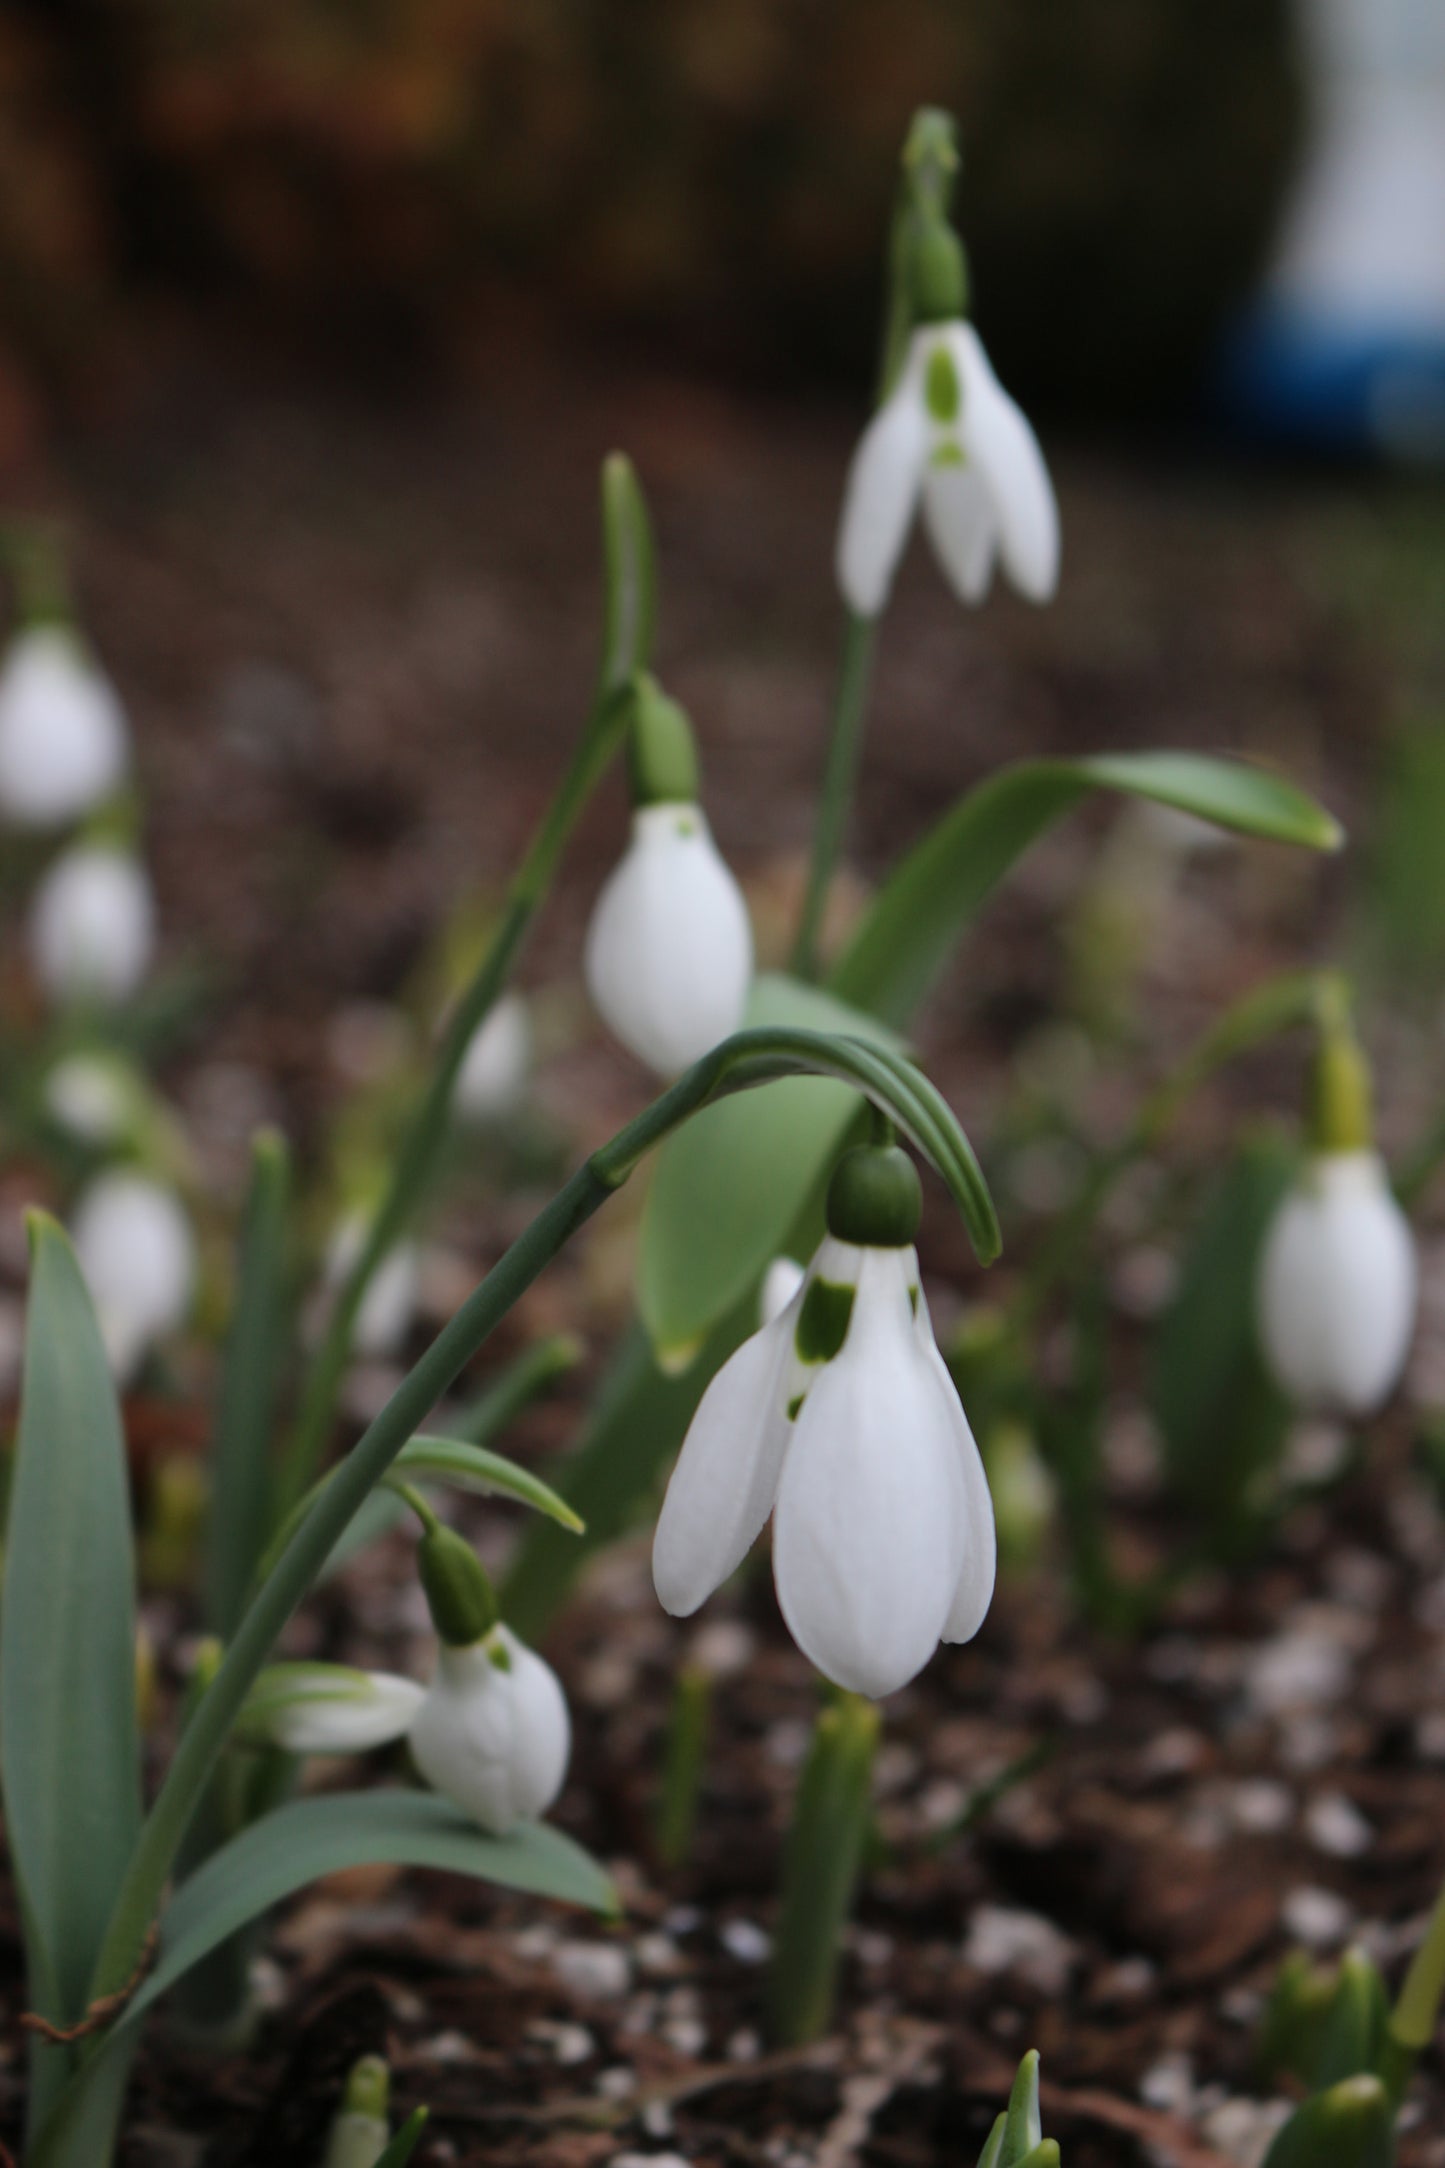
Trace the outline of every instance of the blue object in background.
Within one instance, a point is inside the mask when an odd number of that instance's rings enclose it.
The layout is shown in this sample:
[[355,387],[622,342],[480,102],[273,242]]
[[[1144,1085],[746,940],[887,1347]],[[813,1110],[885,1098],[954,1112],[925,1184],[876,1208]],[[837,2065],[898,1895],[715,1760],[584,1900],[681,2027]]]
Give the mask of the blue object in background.
[[1255,433],[1303,444],[1376,452],[1419,462],[1445,462],[1445,0],[1297,0],[1311,95],[1313,134],[1262,292],[1227,341],[1222,364],[1222,391],[1230,414]]

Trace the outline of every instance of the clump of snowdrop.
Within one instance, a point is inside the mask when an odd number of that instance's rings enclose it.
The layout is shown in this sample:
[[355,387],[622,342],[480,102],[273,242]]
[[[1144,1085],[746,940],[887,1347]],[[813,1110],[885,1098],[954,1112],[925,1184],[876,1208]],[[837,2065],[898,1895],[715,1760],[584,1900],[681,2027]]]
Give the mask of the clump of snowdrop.
[[629,765],[634,812],[630,847],[599,895],[587,936],[584,971],[593,1002],[613,1033],[639,1059],[665,1078],[676,1075],[737,1029],[742,1020],[753,971],[753,944],[748,912],[738,884],[717,850],[698,801],[699,777],[691,729],[682,709],[646,680],[640,688],[631,735]]
[[1268,1366],[1284,1392],[1304,1411],[1358,1417],[1370,1414],[1386,1400],[1402,1373],[1414,1328],[1418,1275],[1415,1245],[1408,1221],[1393,1195],[1386,1168],[1373,1146],[1369,1076],[1362,1051],[1344,1029],[1331,1029],[1324,1037],[1314,1068],[1308,1156],[1298,1178],[1276,1213],[1262,1252],[1257,1293],[1259,1336]]
[[1035,603],[1049,600],[1057,585],[1060,546],[1059,519],[1052,485],[1034,431],[998,381],[976,332],[966,318],[967,280],[962,245],[941,215],[935,214],[913,236],[911,278],[914,327],[899,376],[861,439],[850,469],[837,545],[837,576],[845,601],[858,616],[871,619],[884,608],[918,508],[944,575],[961,599],[977,604],[990,587],[996,560],[1019,591]]
[[76,1252],[95,1306],[104,1343],[114,1372],[122,1383],[130,1381],[149,1347],[186,1321],[194,1298],[198,1272],[197,1244],[186,1209],[172,1188],[138,1168],[112,1168],[93,1178],[74,1209],[73,1232]]
[[112,687],[69,629],[49,623],[24,629],[12,640],[0,668],[0,813],[19,824],[50,828],[79,819],[116,792],[124,780],[128,763],[128,733],[122,708]]
[[149,879],[137,855],[117,844],[80,842],[65,850],[48,870],[34,898],[29,923],[29,952],[35,976],[49,998],[58,1006],[117,1005],[132,995],[143,980],[152,958],[155,936],[155,905]]
[[405,1737],[416,1768],[426,1782],[485,1830],[499,1836],[546,1813],[562,1788],[570,1756],[570,1719],[563,1690],[551,1668],[497,1619],[495,1600],[483,1568],[468,1544],[429,1515],[430,1524],[419,1548],[419,1570],[439,1640],[435,1673],[428,1687],[394,1674],[351,1671],[328,1665],[280,1665],[263,1674],[247,1705],[242,1732],[298,1754],[347,1754],[370,1750]]
[[462,1120],[480,1125],[501,1121],[516,1111],[526,1092],[533,1061],[532,1025],[525,1001],[516,993],[507,993],[496,1003],[473,1035],[464,1054],[455,1085],[454,1105]]
[[662,1605],[675,1616],[689,1615],[732,1573],[772,1514],[774,1577],[782,1615],[801,1650],[836,1684],[875,1698],[912,1679],[942,1641],[966,1642],[978,1631],[991,1600],[996,1564],[993,1509],[979,1452],[933,1335],[913,1244],[921,1203],[913,1164],[897,1146],[867,1146],[844,1156],[829,1187],[827,1236],[785,1310],[741,1347],[710,1383],[691,1425],[665,1499],[653,1548],[654,1579]]

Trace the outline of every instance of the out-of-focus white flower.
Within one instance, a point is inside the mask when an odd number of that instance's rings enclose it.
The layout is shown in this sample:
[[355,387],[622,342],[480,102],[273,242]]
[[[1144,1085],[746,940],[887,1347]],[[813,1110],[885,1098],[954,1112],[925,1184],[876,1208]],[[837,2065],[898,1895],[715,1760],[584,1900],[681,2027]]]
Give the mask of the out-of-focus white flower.
[[415,1764],[425,1781],[483,1828],[498,1836],[545,1813],[561,1790],[570,1757],[570,1720],[563,1691],[551,1667],[499,1624],[476,1642],[465,1646],[439,1645],[435,1675],[427,1689],[391,1674],[354,1672],[326,1665],[279,1665],[262,1674],[242,1716],[242,1732],[300,1754],[346,1754],[364,1751],[406,1736]]
[[925,525],[944,575],[961,599],[976,604],[987,594],[997,558],[1015,588],[1035,603],[1050,600],[1057,585],[1060,541],[1057,502],[1036,436],[1020,409],[1001,388],[971,323],[957,320],[925,325],[914,333],[898,383],[864,432],[850,467],[837,546],[837,577],[845,600],[855,613],[871,618],[883,610],[920,501]]
[[148,1347],[185,1321],[192,1303],[197,1275],[197,1250],[189,1218],[173,1189],[136,1169],[111,1169],[95,1177],[82,1194],[73,1217],[74,1246],[90,1291],[113,1370],[123,1383],[130,1379]]
[[13,639],[0,666],[0,811],[14,821],[41,828],[80,818],[117,789],[124,778],[128,756],[128,735],[122,710],[113,689],[70,633],[53,625],[24,630]]
[[[353,1352],[367,1359],[380,1360],[394,1354],[405,1339],[415,1315],[420,1276],[419,1256],[415,1244],[402,1241],[380,1263],[367,1285],[352,1333]],[[344,1284],[361,1253],[370,1225],[365,1215],[357,1212],[343,1221],[333,1235],[327,1257],[325,1279],[334,1291]]]
[[753,946],[747,908],[737,883],[717,850],[700,807],[691,801],[644,804],[634,812],[630,848],[606,883],[595,907],[586,942],[585,971],[591,998],[612,1032],[632,1053],[662,1076],[674,1077],[740,1026],[752,976]]
[[1412,1230],[1391,1191],[1386,1170],[1373,1149],[1323,1152],[1311,1157],[1268,1230],[1257,1283],[1260,1340],[1271,1371],[1287,1395],[1305,1411],[1361,1416],[1371,1413],[1388,1397],[1403,1369],[1414,1326],[1417,1291],[1417,1262]]
[[70,1055],[55,1063],[46,1076],[42,1090],[47,1114],[80,1143],[100,1149],[121,1144],[132,1133],[139,1112],[140,1082],[128,1063],[108,1053],[87,1052]]
[[48,870],[36,894],[29,923],[30,956],[35,975],[53,1002],[66,1005],[122,1002],[139,987],[151,960],[154,944],[155,909],[149,879],[139,859],[122,848],[106,844],[79,843],[66,850]]
[[460,1118],[480,1124],[501,1120],[515,1111],[524,1096],[532,1067],[533,1045],[530,1016],[525,1001],[516,993],[508,993],[498,1001],[470,1039],[456,1081],[454,1103]]
[[862,1227],[834,1210],[840,1176],[835,1176],[826,1238],[786,1310],[740,1347],[709,1385],[687,1435],[658,1520],[653,1557],[655,1586],[667,1611],[688,1616],[734,1571],[772,1513],[774,1572],[779,1604],[793,1637],[819,1670],[843,1687],[878,1698],[903,1685],[925,1665],[940,1640],[967,1641],[978,1631],[991,1600],[996,1566],[993,1511],[982,1463],[949,1373],[936,1347],[911,1243],[890,1235],[850,1240]]
[[412,1756],[424,1779],[491,1833],[504,1835],[519,1822],[537,1819],[547,1811],[562,1788],[570,1754],[570,1720],[563,1691],[551,1668],[501,1624],[471,1647],[439,1646],[436,1673],[409,1731]]
[[806,1278],[806,1268],[789,1256],[779,1256],[769,1265],[760,1290],[759,1306],[760,1324],[765,1326],[775,1321],[786,1310]]

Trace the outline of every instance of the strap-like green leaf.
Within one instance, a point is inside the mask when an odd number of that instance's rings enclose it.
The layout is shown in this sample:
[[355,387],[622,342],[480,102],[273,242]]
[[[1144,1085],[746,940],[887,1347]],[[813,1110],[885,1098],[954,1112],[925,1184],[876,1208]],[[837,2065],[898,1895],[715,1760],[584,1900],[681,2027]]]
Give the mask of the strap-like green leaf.
[[24,1909],[32,1994],[49,2018],[71,2023],[84,2012],[89,1976],[141,1822],[134,1682],[134,1573],[128,1481],[119,1409],[92,1304],[71,1245],[60,1225],[38,1213],[32,1220],[32,1262],[20,1422],[11,1498],[0,1630],[0,1766],[10,1849]]
[[374,2168],[405,2168],[422,2136],[429,2114],[428,2107],[418,2107],[377,2158]]
[[507,1497],[526,1505],[573,1533],[581,1533],[584,1524],[574,1509],[540,1478],[500,1454],[460,1439],[421,1434],[408,1443],[393,1465],[393,1477],[423,1486],[430,1483],[486,1495]]
[[[747,1295],[768,1262],[788,1240],[808,1192],[836,1157],[860,1109],[859,1095],[838,1081],[798,1077],[708,1108],[672,1137],[659,1155],[644,1214],[637,1295],[644,1322],[665,1363],[685,1356],[714,1320]],[[896,1051],[900,1043],[886,1027],[801,981],[770,974],[755,981],[744,1022],[751,1027],[785,1026],[841,1033]]]
[[961,934],[982,902],[1033,841],[1089,793],[1104,788],[1165,805],[1237,832],[1317,849],[1336,849],[1342,840],[1340,825],[1308,796],[1281,778],[1238,761],[1186,753],[1141,752],[1022,763],[1000,770],[967,794],[903,860],[882,888],[829,979],[838,996],[902,1029],[944,968]]
[[543,1823],[525,1824],[505,1838],[489,1836],[434,1793],[388,1788],[370,1791],[319,1795],[292,1802],[244,1830],[184,1883],[164,1916],[160,1959],[154,1972],[127,2008],[124,2023],[134,2022],[193,1965],[245,1924],[315,1879],[352,1867],[382,1863],[443,1870],[605,1913],[616,1910],[616,1895],[604,1871],[568,1837]]
[[251,1184],[240,1242],[235,1296],[219,1394],[207,1567],[207,1606],[213,1631],[228,1638],[242,1612],[266,1537],[273,1475],[270,1442],[286,1346],[287,1223],[290,1183],[289,1151],[282,1136],[266,1130],[254,1140]]

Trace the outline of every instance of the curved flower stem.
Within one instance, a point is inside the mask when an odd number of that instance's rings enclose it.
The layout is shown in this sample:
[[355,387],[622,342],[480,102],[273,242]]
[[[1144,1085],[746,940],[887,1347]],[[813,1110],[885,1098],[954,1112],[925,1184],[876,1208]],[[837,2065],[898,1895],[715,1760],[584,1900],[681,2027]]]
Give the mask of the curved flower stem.
[[841,852],[855,791],[876,637],[876,621],[849,611],[846,617],[828,756],[815,825],[806,890],[791,961],[793,971],[805,981],[818,978],[818,946],[828,893]]
[[840,1078],[878,1100],[948,1182],[981,1252],[991,1255],[998,1238],[992,1203],[965,1136],[935,1088],[902,1058],[849,1039],[785,1029],[743,1032],[715,1048],[586,1162],[519,1236],[421,1357],[309,1507],[249,1605],[214,1679],[193,1713],[138,1839],[110,1919],[87,2000],[117,1993],[130,1980],[183,1838],[249,1690],[282,1629],[324,1566],[342,1532],[461,1371],[548,1263],[664,1137],[712,1099],[786,1075],[819,1074]]
[[274,1520],[278,1523],[314,1481],[324,1453],[362,1302],[376,1270],[410,1225],[434,1177],[447,1134],[456,1079],[472,1038],[505,988],[536,913],[545,898],[563,848],[590,795],[621,741],[627,712],[626,689],[600,693],[568,771],[538,829],[510,889],[502,921],[483,962],[453,1011],[430,1080],[395,1156],[390,1180],[360,1253],[341,1290],[307,1378],[298,1418],[279,1470]]

